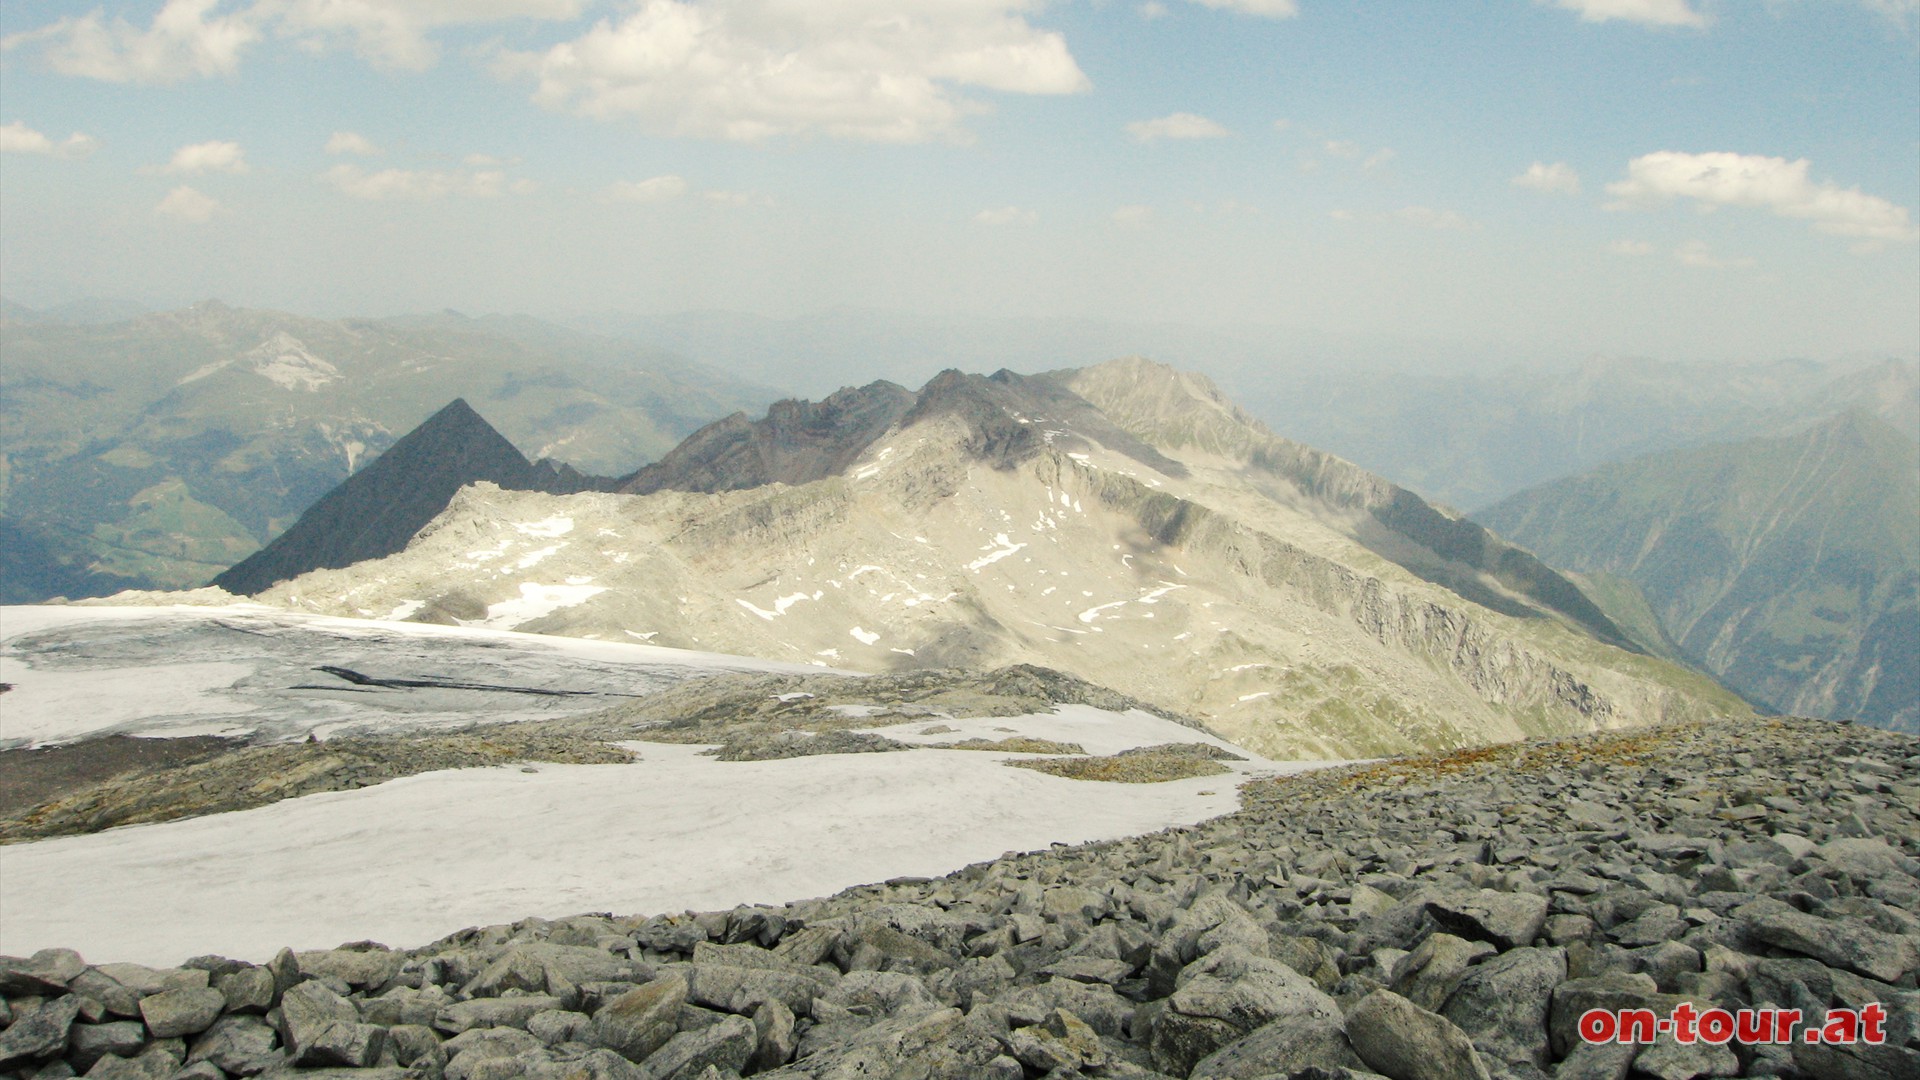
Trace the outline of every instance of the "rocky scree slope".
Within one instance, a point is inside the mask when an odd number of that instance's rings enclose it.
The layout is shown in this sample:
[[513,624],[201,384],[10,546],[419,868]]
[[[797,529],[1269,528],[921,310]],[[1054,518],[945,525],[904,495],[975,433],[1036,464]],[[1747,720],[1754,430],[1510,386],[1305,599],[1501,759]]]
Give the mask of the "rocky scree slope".
[[[880,436],[862,444],[878,421],[825,425],[842,433],[805,452],[807,462],[849,462],[835,475],[711,493],[664,489],[642,496],[589,493],[560,497],[469,486],[397,556],[281,582],[260,600],[340,615],[452,619],[537,632],[624,639],[868,670],[1041,664],[1199,719],[1229,740],[1272,758],[1360,757],[1746,711],[1745,704],[1701,675],[1635,651],[1572,583],[1500,540],[1347,463],[1279,439],[1236,411],[1205,381],[1137,360],[1044,377],[941,375]],[[865,395],[873,411],[839,407],[839,415],[885,415],[899,398],[882,386]]]
[[[1875,729],[1802,720],[1745,720],[1586,736],[1372,764],[1247,785],[1244,809],[1200,825],[1119,841],[1006,856],[938,879],[897,879],[821,899],[706,913],[580,916],[468,929],[413,950],[362,942],[250,964],[206,955],[169,970],[87,961],[65,949],[0,960],[0,1070],[21,1080],[83,1074],[108,1080],[222,1080],[230,1076],[445,1080],[587,1077],[611,1080],[852,1080],[857,1077],[1259,1080],[1551,1080],[1749,1076],[1899,1080],[1920,1074],[1920,741]],[[1880,1045],[1654,1043],[1585,1045],[1575,1023],[1588,1008],[1670,1010],[1685,1001],[1699,1008],[1792,1007],[1818,1025],[1830,1009],[1880,1004],[1887,1016]]]
[[1860,721],[1920,733],[1920,458],[1919,429],[1904,432],[1867,411],[1849,411],[1803,432],[1670,452],[1619,463],[1517,494],[1478,515],[1489,525],[1538,550],[1557,565],[1631,582],[1680,653],[1758,703],[1797,714]]

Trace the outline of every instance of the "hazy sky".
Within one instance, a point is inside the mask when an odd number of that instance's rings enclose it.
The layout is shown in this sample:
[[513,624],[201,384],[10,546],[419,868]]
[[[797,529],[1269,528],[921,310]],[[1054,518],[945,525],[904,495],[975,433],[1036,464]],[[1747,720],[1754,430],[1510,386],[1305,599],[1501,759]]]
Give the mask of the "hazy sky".
[[1920,0],[1460,0],[1446,3],[1309,0],[920,0],[166,0],[8,1],[0,13],[0,289],[32,304],[92,293],[170,305],[206,298],[320,314],[733,310],[787,316],[846,304],[911,312],[1272,324],[1317,332],[1495,341],[1552,354],[1632,353],[1679,359],[1920,352]]

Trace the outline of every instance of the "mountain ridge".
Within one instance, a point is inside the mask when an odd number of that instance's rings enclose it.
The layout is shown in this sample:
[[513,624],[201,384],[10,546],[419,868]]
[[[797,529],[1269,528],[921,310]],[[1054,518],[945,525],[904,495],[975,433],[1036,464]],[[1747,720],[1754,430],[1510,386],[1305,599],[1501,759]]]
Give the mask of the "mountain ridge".
[[[1271,755],[1365,755],[1745,710],[1712,682],[1600,638],[1545,590],[1501,580],[1499,558],[1468,564],[1396,529],[1357,497],[1334,503],[1315,491],[1316,481],[1360,492],[1390,508],[1397,488],[1327,455],[1302,478],[1245,459],[1153,445],[1053,376],[937,375],[878,440],[859,424],[836,428],[845,443],[812,447],[814,461],[848,459],[840,474],[717,491],[591,492],[559,497],[483,484],[467,487],[398,555],[345,570],[319,570],[268,589],[261,600],[326,613],[473,622],[552,633],[620,638],[873,670],[1039,663],[1205,719],[1222,735]],[[703,443],[725,449],[746,436],[740,421],[722,421]],[[1136,377],[1126,395],[1165,396]],[[1270,446],[1271,434],[1257,429],[1245,445]],[[1086,377],[1119,380],[1124,364]],[[1489,538],[1479,554],[1510,547]]]

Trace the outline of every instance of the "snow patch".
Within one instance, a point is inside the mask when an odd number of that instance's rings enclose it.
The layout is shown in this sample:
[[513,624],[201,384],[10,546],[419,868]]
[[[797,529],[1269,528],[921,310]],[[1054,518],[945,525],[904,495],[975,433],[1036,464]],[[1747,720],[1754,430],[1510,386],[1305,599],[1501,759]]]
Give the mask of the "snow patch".
[[864,644],[870,646],[874,645],[880,638],[879,634],[867,631],[856,625],[849,630],[850,635]]
[[524,535],[539,538],[556,538],[570,533],[574,527],[573,518],[566,516],[554,516],[536,522],[514,523],[512,528]]
[[999,533],[994,537],[992,542],[981,549],[990,553],[967,564],[967,569],[976,572],[984,567],[1016,553],[1029,545],[1022,543],[1013,543],[1006,533]]
[[545,585],[534,583],[522,583],[519,587],[520,597],[490,605],[482,625],[493,628],[510,629],[523,623],[545,617],[560,609],[577,605],[608,590],[604,587],[579,585]]

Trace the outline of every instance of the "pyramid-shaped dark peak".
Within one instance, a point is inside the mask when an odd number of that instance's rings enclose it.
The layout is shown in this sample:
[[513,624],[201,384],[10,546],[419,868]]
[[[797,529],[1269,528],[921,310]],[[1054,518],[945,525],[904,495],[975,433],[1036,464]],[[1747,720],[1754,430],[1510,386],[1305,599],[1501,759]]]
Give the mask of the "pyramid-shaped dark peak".
[[696,431],[660,461],[639,471],[618,488],[623,492],[642,495],[666,489],[709,493],[750,488],[770,483],[804,484],[843,472],[873,443],[899,422],[916,400],[909,390],[882,379],[859,388],[845,387],[818,403],[796,398],[776,402],[762,420],[752,420],[738,413]]
[[511,490],[554,490],[565,486],[555,469],[536,467],[462,399],[456,399],[409,432],[373,461],[307,510],[293,526],[258,552],[214,578],[213,584],[239,595],[254,595],[276,583],[319,568],[336,568],[402,551],[414,535],[446,507],[461,486],[485,480]]

